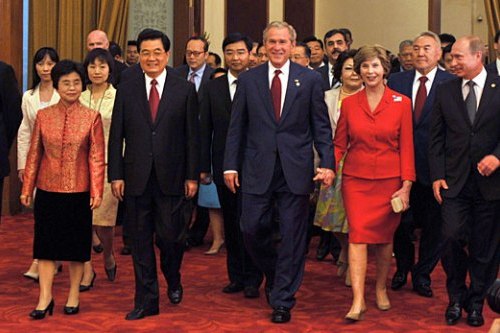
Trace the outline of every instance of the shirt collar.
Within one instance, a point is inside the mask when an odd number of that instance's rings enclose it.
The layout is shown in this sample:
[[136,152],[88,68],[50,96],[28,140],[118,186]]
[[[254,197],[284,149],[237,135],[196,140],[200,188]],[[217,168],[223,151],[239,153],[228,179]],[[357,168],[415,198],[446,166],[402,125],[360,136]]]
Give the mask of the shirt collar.
[[[478,75],[472,79],[473,82],[482,89],[483,89],[486,81],[487,75],[487,73],[483,65],[481,72]],[[462,82],[462,87],[464,87],[470,80],[463,79]]]
[[229,70],[228,69],[227,75],[228,83],[230,87],[234,82],[235,81],[237,80],[237,76],[236,78],[234,75],[233,76]]
[[270,61],[268,61],[269,67],[269,73],[273,75],[274,75],[275,70],[279,69],[280,70],[283,72],[281,73],[286,75],[289,73],[290,67],[290,60],[287,60],[285,64],[280,68],[278,68],[274,67]]
[[432,83],[436,75],[437,71],[437,66],[430,71],[430,72],[425,75],[422,74],[416,70],[415,71],[415,78],[414,82],[418,81],[421,78],[419,77],[426,76],[428,80],[428,81]]
[[193,70],[189,67],[188,77],[190,77],[193,72],[194,72],[201,78],[203,75],[204,71],[206,67],[206,63],[204,63],[199,69],[195,71]]
[[[167,72],[165,68],[160,75],[155,78],[156,80],[159,84],[163,84],[163,82],[165,82],[167,74]],[[144,73],[147,86],[149,86],[153,78],[152,78],[145,73]]]

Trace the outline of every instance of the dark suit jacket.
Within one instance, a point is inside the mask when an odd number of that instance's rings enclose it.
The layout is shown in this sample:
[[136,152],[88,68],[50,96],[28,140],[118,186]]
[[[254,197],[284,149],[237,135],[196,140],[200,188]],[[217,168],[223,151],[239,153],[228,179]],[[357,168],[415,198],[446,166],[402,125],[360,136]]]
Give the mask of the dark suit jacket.
[[204,90],[205,94],[200,105],[200,121],[201,143],[201,171],[209,173],[212,172],[214,181],[216,185],[224,186],[223,169],[223,164],[227,133],[231,116],[231,101],[227,76],[224,75],[207,83]]
[[242,171],[242,192],[259,195],[268,191],[272,180],[278,153],[286,183],[292,193],[299,195],[309,194],[313,189],[313,142],[321,160],[320,167],[334,169],[334,161],[331,128],[320,75],[315,72],[291,62],[286,95],[280,121],[276,122],[269,85],[268,72],[269,65],[267,63],[239,75],[237,91],[233,100],[230,125],[227,137],[224,164],[224,170]]
[[486,69],[488,73],[490,73],[494,74],[499,75],[498,69],[496,65],[496,58],[494,61],[489,64],[485,66],[485,70]]
[[[454,78],[454,76],[438,68],[432,85],[423,108],[421,117],[418,122],[413,118],[413,127],[414,143],[416,171],[417,175],[417,180],[424,185],[431,186],[429,166],[428,155],[428,151],[430,132],[430,122],[432,110],[436,94],[437,87],[440,83]],[[415,78],[415,70],[394,73],[389,77],[388,86],[392,89],[412,99],[412,94],[413,82]]]
[[[146,91],[144,75],[138,75],[131,79],[122,83],[117,91],[111,124],[108,148],[108,175],[109,181],[125,179],[125,194],[135,196],[143,194],[153,168],[156,174],[157,180],[161,190],[165,195],[184,195],[184,180],[197,180],[199,176],[199,150],[198,105],[194,85],[168,71],[167,76],[155,122],[152,122]],[[124,144],[126,151],[122,154]]]
[[9,65],[0,61],[0,178],[6,177],[10,171],[10,167],[8,158],[11,145],[16,135],[17,131],[22,119],[21,102],[21,96],[18,89],[18,85],[13,68]]
[[477,180],[481,193],[486,200],[500,200],[500,170],[496,170],[493,174],[488,177],[481,176],[477,170],[477,163],[487,155],[493,154],[500,160],[500,76],[488,74],[475,119],[473,125],[469,120],[461,88],[462,79],[458,78],[445,82],[438,87],[436,94],[436,101],[432,114],[429,153],[431,180],[445,179],[448,185],[449,190],[442,190],[442,196],[453,198],[459,194],[472,171]]
[[[201,81],[198,91],[198,97],[200,104],[205,92],[203,91],[206,84],[210,81],[210,77],[214,70],[214,69],[207,65],[206,65]],[[175,68],[176,73],[183,78],[187,80],[188,79],[189,69],[189,65],[185,64]]]
[[327,62],[324,66],[317,68],[314,70],[321,74],[323,87],[324,91],[331,89],[331,85],[329,79],[328,64]]

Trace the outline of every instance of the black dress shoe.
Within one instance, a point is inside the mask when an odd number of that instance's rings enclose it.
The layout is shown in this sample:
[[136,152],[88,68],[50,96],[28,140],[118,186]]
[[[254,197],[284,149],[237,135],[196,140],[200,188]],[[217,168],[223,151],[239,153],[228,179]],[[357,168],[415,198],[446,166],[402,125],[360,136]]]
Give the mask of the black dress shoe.
[[168,289],[168,293],[167,291],[168,297],[169,299],[172,304],[178,304],[182,301],[183,295],[183,289],[181,285],[178,285],[180,286],[176,289]]
[[396,271],[396,272],[393,277],[391,283],[391,289],[394,290],[398,290],[402,288],[407,282],[407,273],[405,273],[401,271]]
[[117,268],[117,264],[115,263],[114,267],[110,269],[105,268],[106,276],[107,274],[107,279],[112,282],[115,280],[116,276]]
[[75,315],[79,313],[79,305],[78,305],[74,307],[66,306],[64,306],[63,310],[64,314],[69,315]]
[[52,316],[53,312],[54,304],[54,300],[52,299],[50,303],[48,305],[44,310],[39,310],[35,309],[28,315],[32,318],[36,320],[44,319],[46,315],[47,311],[49,315]]
[[484,325],[484,319],[480,310],[473,310],[467,314],[467,323],[469,326],[478,327]]
[[104,249],[103,248],[102,244],[97,244],[99,245],[93,245],[92,247],[94,251],[94,252],[98,253],[98,254],[103,252]]
[[279,306],[273,310],[271,321],[274,323],[285,323],[290,321],[291,317],[290,309],[287,308],[282,306]]
[[80,284],[79,288],[79,292],[85,292],[90,290],[94,285],[95,280],[96,278],[96,274],[94,270],[93,274],[94,274],[90,284],[88,285],[84,285]]
[[462,313],[462,306],[458,303],[454,302],[449,304],[446,310],[445,314],[445,318],[448,325],[455,325],[461,317]]
[[222,292],[229,294],[236,293],[244,290],[244,285],[234,282],[230,282],[229,284],[225,286],[222,290]]
[[257,287],[253,286],[246,286],[244,289],[244,297],[247,298],[258,298],[260,295],[259,289]]
[[127,314],[125,318],[127,320],[138,320],[148,316],[158,315],[159,314],[159,310],[157,309],[153,310],[149,310],[140,308],[136,308]]
[[433,296],[433,294],[432,290],[430,286],[425,284],[421,284],[413,286],[413,290],[419,295],[425,297],[429,297],[429,298]]
[[131,250],[128,246],[124,246],[121,251],[120,254],[123,255],[131,255]]

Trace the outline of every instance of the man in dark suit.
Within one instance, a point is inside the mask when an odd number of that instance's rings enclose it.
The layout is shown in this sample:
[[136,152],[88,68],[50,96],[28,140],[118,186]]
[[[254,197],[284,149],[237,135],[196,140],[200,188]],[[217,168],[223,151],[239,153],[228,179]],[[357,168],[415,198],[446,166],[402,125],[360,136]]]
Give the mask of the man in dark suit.
[[491,73],[494,74],[500,75],[500,30],[498,30],[495,35],[494,40],[494,47],[496,55],[496,59],[495,57],[489,64],[485,66],[486,70]]
[[1,214],[1,208],[3,188],[3,183],[4,177],[8,176],[10,171],[9,158],[9,151],[22,119],[21,102],[21,96],[18,89],[18,85],[13,68],[9,65],[0,61],[0,216]]
[[[241,183],[242,201],[241,226],[246,247],[254,261],[266,276],[266,295],[273,310],[272,321],[276,323],[287,323],[291,317],[290,311],[295,303],[295,294],[301,283],[304,270],[306,237],[308,225],[308,213],[309,195],[314,188],[313,179],[321,180],[327,185],[332,185],[334,161],[330,125],[320,76],[313,71],[291,62],[289,58],[296,39],[295,29],[285,22],[271,22],[264,31],[264,43],[270,61],[239,75],[237,88],[233,103],[224,159],[224,176],[226,184],[234,194]],[[280,218],[279,226],[281,237],[280,244],[276,248],[273,240],[272,215],[275,202]],[[322,161],[315,178],[313,169],[313,142]]]
[[230,283],[221,290],[226,293],[234,293],[243,291],[245,297],[254,298],[259,296],[259,287],[263,278],[262,274],[253,262],[245,248],[239,222],[241,204],[240,193],[233,194],[224,184],[223,169],[223,163],[227,132],[231,115],[231,106],[237,84],[239,74],[248,70],[250,52],[252,47],[252,42],[248,37],[239,33],[232,33],[225,38],[222,46],[225,64],[228,68],[228,74],[213,80],[207,84],[203,101],[200,107],[201,157],[201,173],[200,178],[202,183],[209,183],[212,174],[216,186],[224,220],[224,230],[227,253],[227,270]]
[[[413,290],[423,297],[432,297],[431,280],[430,275],[440,258],[441,242],[441,223],[440,208],[434,198],[429,173],[428,151],[430,122],[437,86],[442,82],[453,78],[453,76],[438,68],[438,62],[441,56],[441,50],[439,36],[430,31],[419,34],[413,41],[410,56],[413,60],[411,65],[416,69],[392,74],[387,82],[390,88],[407,96],[412,100],[413,112],[415,160],[417,176],[417,180],[412,187],[410,197],[410,211],[405,214],[394,236],[394,249],[397,265],[397,270],[392,280],[391,286],[392,290],[399,290],[406,284],[408,271],[412,271]],[[415,251],[411,236],[415,228],[422,228],[420,241],[418,262],[414,265],[415,257]]]
[[[445,82],[438,87],[431,123],[429,153],[430,171],[435,198],[441,205],[443,223],[442,230],[444,244],[442,262],[447,278],[446,284],[449,298],[449,304],[445,313],[446,322],[450,325],[456,324],[461,317],[462,308],[468,312],[467,323],[471,326],[480,326],[484,324],[482,313],[484,301],[488,287],[494,282],[498,272],[500,257],[500,145],[500,76],[487,73],[482,64],[484,45],[478,36],[467,36],[457,40],[452,48],[452,64],[458,78]],[[470,286],[466,285],[467,272],[470,277]]]
[[133,320],[157,314],[159,310],[159,293],[153,239],[160,251],[160,266],[168,285],[168,298],[172,304],[180,304],[183,294],[180,271],[183,254],[185,229],[191,213],[189,199],[196,195],[199,172],[198,164],[199,160],[198,105],[194,85],[165,70],[170,53],[170,41],[164,33],[147,28],[139,34],[138,41],[141,68],[144,72],[121,84],[117,92],[111,124],[109,144],[108,172],[114,196],[121,200],[125,199],[125,227],[131,239],[135,278],[135,303],[133,311],[127,314],[126,319]]
[[[207,65],[206,63],[209,53],[208,51],[209,45],[207,40],[200,36],[194,36],[189,38],[186,44],[185,53],[186,64],[176,67],[175,72],[180,76],[195,84],[196,90],[198,94],[198,100],[201,104],[205,94],[204,92],[205,86],[209,81],[214,69]],[[196,219],[193,224],[188,233],[187,242],[186,246],[196,246],[201,245],[208,229],[209,222],[208,209],[203,207],[197,207],[196,212]]]
[[389,75],[396,73],[407,71],[411,71],[413,68],[413,40],[404,40],[399,44],[399,48],[398,57],[396,63],[398,65],[392,67]]
[[346,29],[332,29],[325,34],[324,39],[325,54],[327,55],[328,59],[328,65],[320,67],[316,69],[321,75],[323,79],[324,90],[328,90],[335,86],[339,82],[339,78],[334,78],[333,72],[333,68],[338,57],[343,51],[349,50],[349,46],[348,39],[346,35]]

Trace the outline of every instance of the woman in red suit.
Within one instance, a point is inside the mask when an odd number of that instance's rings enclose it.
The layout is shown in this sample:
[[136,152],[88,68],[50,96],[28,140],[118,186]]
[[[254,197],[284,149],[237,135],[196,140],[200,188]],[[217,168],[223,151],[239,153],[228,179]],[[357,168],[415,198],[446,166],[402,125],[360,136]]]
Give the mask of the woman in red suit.
[[392,252],[393,235],[400,221],[400,215],[393,212],[390,200],[398,196],[402,201],[404,211],[408,208],[411,185],[415,178],[411,104],[409,99],[385,86],[385,78],[391,66],[385,49],[379,46],[365,46],[360,49],[354,58],[355,71],[360,75],[366,88],[351,97],[344,99],[334,141],[336,161],[340,161],[343,155],[347,153],[344,164],[342,190],[349,228],[349,263],[353,294],[353,302],[350,310],[345,319],[353,321],[361,320],[366,310],[364,290],[367,262],[367,244],[374,244],[376,248],[377,271],[376,288],[376,303],[379,310],[388,310],[390,305],[386,287],[386,283]]

